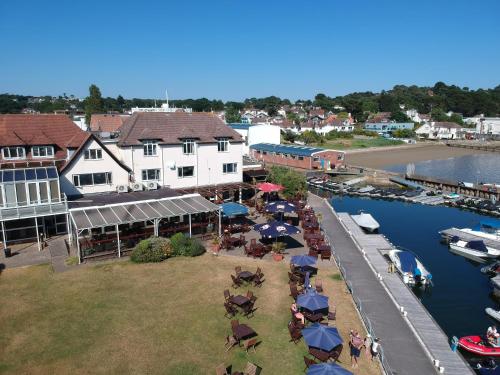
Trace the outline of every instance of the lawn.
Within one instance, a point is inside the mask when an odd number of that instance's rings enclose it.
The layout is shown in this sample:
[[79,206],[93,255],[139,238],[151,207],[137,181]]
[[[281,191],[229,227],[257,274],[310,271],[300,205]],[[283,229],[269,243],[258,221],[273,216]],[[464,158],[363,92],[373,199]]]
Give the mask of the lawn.
[[[303,374],[303,355],[307,352],[303,341],[297,345],[290,343],[287,326],[290,316],[290,300],[287,282],[288,264],[225,256],[214,257],[208,254],[197,258],[174,258],[158,264],[139,265],[123,261],[79,267],[67,272],[55,274],[48,265],[6,270],[0,276],[0,284],[2,333],[0,337],[0,372],[16,374],[122,373],[143,374],[213,374],[216,366],[222,362],[233,367],[233,371],[242,370],[248,360],[264,368],[262,374]],[[225,353],[225,338],[230,332],[230,320],[224,317],[223,290],[229,288],[234,293],[229,276],[237,264],[253,272],[258,265],[262,268],[266,280],[261,288],[251,288],[257,297],[255,317],[250,319],[240,316],[240,321],[247,323],[257,332],[261,341],[256,353],[247,354],[239,347]],[[319,270],[325,290],[337,307],[337,325],[344,339],[348,339],[349,329],[361,329],[360,322],[344,283],[334,268]],[[363,357],[356,374],[380,374],[379,366]],[[341,356],[341,364],[351,369],[347,344]],[[238,290],[246,293],[246,288]]]
[[375,147],[383,147],[401,145],[405,143],[399,140],[388,139],[380,137],[378,138],[369,138],[363,139],[359,138],[347,139],[340,139],[328,141],[318,146],[321,147],[341,150],[350,149],[355,149]]

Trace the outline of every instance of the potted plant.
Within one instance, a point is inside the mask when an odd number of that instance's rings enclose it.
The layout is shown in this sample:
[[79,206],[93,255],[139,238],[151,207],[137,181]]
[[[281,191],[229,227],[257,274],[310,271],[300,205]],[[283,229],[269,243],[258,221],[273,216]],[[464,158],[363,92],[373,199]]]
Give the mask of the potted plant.
[[220,239],[215,233],[212,238],[212,253],[217,256],[220,250]]
[[274,260],[276,261],[280,261],[284,259],[283,252],[286,248],[286,244],[282,242],[278,242],[278,241],[273,243],[271,248],[272,248],[273,255],[272,255]]

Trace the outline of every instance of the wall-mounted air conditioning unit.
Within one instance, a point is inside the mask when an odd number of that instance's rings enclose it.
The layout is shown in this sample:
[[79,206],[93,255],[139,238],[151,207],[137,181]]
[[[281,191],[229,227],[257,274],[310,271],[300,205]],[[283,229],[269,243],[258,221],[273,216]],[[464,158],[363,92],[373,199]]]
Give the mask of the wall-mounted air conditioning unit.
[[143,184],[138,182],[134,182],[136,183],[132,183],[131,186],[132,191],[142,191],[143,189]]
[[123,193],[128,192],[128,186],[126,185],[117,185],[116,187],[116,191],[119,193]]
[[155,181],[148,181],[146,184],[147,191],[148,190],[154,190],[158,189],[158,183]]

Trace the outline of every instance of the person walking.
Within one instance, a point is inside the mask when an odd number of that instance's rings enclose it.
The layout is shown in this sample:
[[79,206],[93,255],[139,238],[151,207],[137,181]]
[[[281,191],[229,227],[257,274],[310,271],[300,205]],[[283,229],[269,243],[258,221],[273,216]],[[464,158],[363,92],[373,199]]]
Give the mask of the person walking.
[[372,358],[371,359],[372,361],[378,357],[380,348],[380,339],[376,337],[371,345],[371,354]]
[[350,338],[350,344],[349,342],[350,347],[351,363],[352,368],[357,368],[358,366],[358,360],[360,355],[361,349],[363,345],[363,341],[357,331],[352,331],[351,329]]
[[369,359],[371,358],[371,349],[372,339],[370,334],[367,334],[367,335],[364,340],[364,345],[366,358]]

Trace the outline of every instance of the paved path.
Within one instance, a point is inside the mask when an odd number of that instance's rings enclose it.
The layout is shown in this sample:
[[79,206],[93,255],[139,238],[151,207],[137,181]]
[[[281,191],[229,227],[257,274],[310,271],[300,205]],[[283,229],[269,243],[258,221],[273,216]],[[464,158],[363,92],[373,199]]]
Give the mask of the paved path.
[[[352,287],[356,299],[360,301],[363,313],[369,318],[373,332],[380,338],[385,358],[393,374],[401,374],[416,375],[436,373],[436,369],[432,364],[431,359],[426,351],[416,338],[414,333],[402,315],[384,287],[379,281],[353,240],[323,199],[310,194],[309,203],[315,210],[323,214],[322,226],[329,236],[340,262],[346,273],[346,279]],[[451,368],[445,368],[445,374],[472,374],[471,370],[464,364],[459,372]]]
[[67,266],[65,261],[68,257],[68,250],[65,241],[65,236],[60,236],[48,242],[48,249],[50,253],[52,266],[55,272],[62,272],[66,271],[69,267]]

